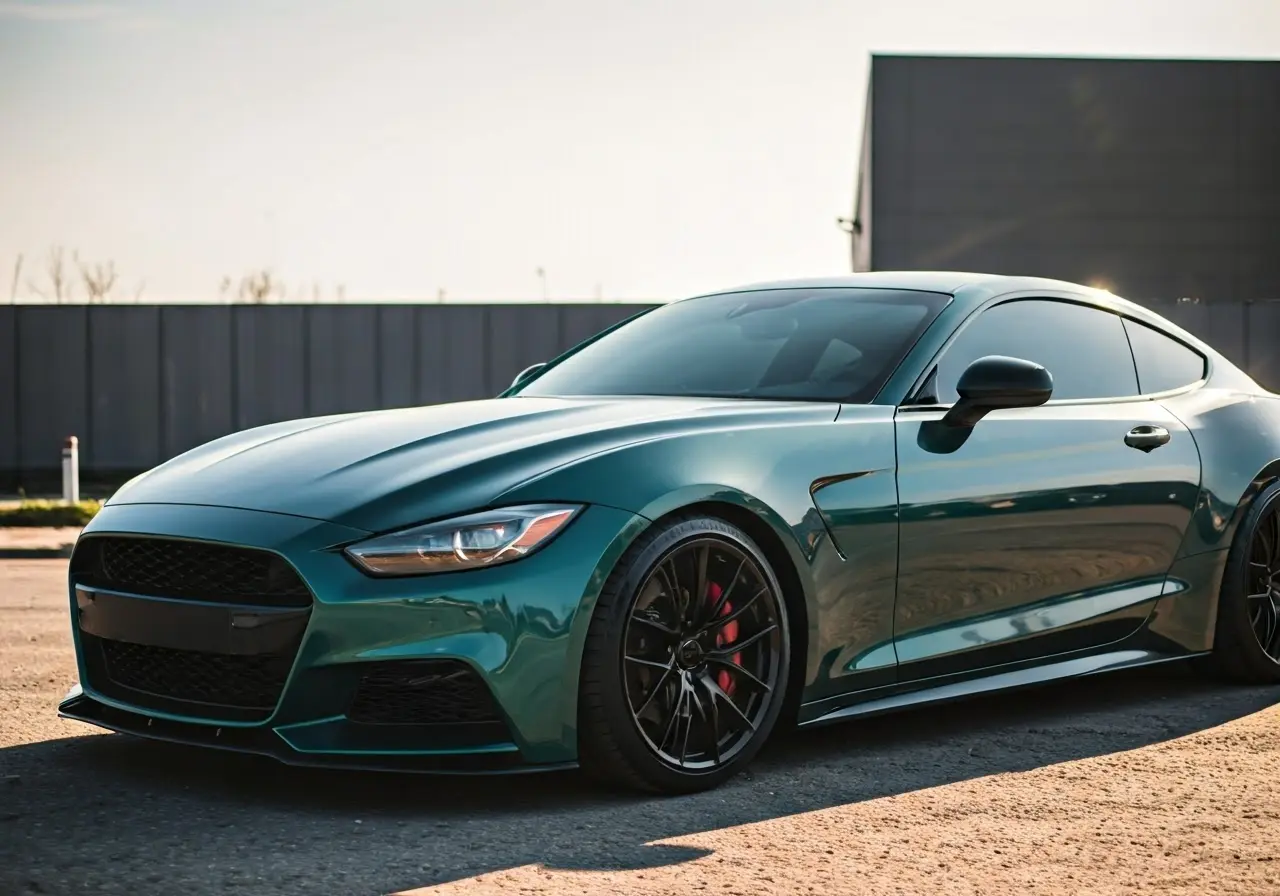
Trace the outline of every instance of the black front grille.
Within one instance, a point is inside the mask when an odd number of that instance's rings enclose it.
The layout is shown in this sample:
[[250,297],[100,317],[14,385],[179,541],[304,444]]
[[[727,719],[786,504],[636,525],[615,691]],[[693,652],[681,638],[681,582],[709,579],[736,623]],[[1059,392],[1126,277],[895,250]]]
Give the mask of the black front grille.
[[104,695],[137,705],[189,715],[245,721],[266,719],[274,710],[292,666],[294,652],[252,655],[219,654],[144,645],[95,637],[82,632],[81,636],[92,683]]
[[278,555],[262,550],[166,538],[103,535],[85,537],[77,547],[71,566],[76,581],[84,585],[145,595],[194,599],[215,602],[251,603],[269,606],[307,607],[311,602],[310,592],[294,568]]
[[477,674],[467,664],[454,660],[423,660],[379,664],[363,675],[347,715],[352,722],[375,724],[454,725],[498,722],[499,718],[491,693]]

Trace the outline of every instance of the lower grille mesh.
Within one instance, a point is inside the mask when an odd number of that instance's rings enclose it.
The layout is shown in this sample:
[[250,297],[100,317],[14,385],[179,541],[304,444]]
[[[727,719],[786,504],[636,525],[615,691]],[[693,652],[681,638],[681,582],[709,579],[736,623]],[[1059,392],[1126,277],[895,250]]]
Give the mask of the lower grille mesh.
[[277,703],[292,665],[292,655],[268,654],[249,656],[217,654],[157,647],[99,638],[81,634],[87,651],[96,647],[101,653],[104,676],[113,687],[98,686],[105,691],[123,689],[133,693],[116,695],[131,702],[151,704],[155,701],[137,698],[139,694],[208,707],[231,707],[265,719]]
[[452,725],[497,722],[498,718],[492,695],[476,673],[463,662],[452,660],[430,660],[380,664],[362,677],[347,716],[351,721],[374,724],[405,724]]

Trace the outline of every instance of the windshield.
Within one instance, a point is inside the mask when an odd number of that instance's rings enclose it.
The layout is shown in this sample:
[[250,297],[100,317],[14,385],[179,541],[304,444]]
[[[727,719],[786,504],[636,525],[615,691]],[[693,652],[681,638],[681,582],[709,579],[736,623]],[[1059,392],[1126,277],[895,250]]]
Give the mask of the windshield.
[[554,364],[512,394],[527,396],[646,395],[867,402],[875,395],[907,351],[951,297],[938,293],[862,288],[813,288],[753,291],[706,296],[668,304],[640,316]]

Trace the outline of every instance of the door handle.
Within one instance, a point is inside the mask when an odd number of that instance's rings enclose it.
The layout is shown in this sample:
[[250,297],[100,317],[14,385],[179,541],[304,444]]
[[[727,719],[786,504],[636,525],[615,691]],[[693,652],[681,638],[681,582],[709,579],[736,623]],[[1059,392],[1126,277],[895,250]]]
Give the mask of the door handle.
[[1148,453],[1169,442],[1171,437],[1169,431],[1163,427],[1152,425],[1139,425],[1130,430],[1125,436],[1124,441],[1126,445]]

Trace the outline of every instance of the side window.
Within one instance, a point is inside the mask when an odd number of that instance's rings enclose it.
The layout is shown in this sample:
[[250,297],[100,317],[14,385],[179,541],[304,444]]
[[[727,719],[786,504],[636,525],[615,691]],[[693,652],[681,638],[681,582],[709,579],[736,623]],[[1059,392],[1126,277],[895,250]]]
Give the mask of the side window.
[[987,309],[961,332],[939,360],[936,384],[937,400],[948,405],[958,399],[954,386],[970,362],[987,355],[1001,355],[1025,359],[1045,366],[1053,377],[1053,400],[1133,396],[1139,393],[1133,358],[1121,318],[1110,312],[1066,302],[1046,300],[1015,300]]
[[1206,360],[1200,353],[1178,341],[1150,327],[1132,320],[1125,319],[1123,323],[1131,344],[1135,360],[1140,388],[1143,393],[1155,393],[1184,387],[1203,379],[1206,369]]

